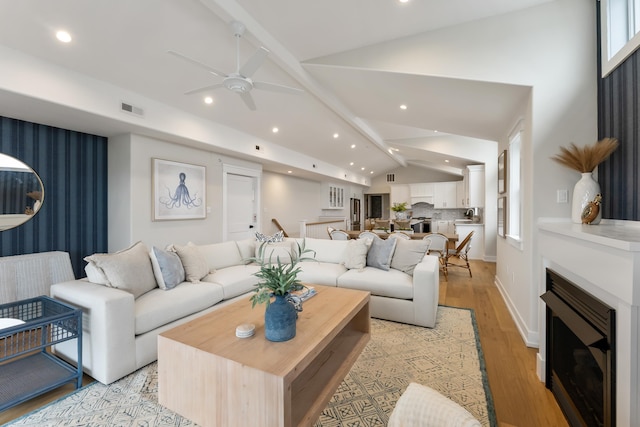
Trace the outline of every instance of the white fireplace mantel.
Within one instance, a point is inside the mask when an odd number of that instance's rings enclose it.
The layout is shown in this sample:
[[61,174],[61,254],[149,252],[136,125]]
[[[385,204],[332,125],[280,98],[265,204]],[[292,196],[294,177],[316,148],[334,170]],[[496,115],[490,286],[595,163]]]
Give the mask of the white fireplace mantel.
[[[540,295],[546,291],[546,276],[543,272],[548,268],[555,271],[616,310],[617,329],[616,334],[616,417],[618,426],[634,426],[640,418],[640,316],[640,222],[602,220],[600,225],[584,225],[549,219],[545,219],[538,222],[538,250],[541,270],[539,288]],[[546,345],[545,338],[545,303],[539,299],[540,339],[540,347],[538,357],[538,375],[544,382]]]

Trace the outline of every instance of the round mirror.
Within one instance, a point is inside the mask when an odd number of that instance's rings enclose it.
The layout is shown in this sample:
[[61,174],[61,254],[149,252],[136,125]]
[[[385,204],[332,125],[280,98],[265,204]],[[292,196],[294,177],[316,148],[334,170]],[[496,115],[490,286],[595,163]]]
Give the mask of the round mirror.
[[42,182],[36,172],[23,162],[10,156],[0,153],[0,231],[6,230],[19,226],[33,217],[40,209],[44,200],[44,188]]

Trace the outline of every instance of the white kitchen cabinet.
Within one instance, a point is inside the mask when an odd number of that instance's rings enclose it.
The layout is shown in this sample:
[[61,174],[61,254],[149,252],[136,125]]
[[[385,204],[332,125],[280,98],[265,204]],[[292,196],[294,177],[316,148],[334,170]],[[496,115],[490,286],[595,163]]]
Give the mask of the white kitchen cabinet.
[[467,201],[467,205],[464,207],[470,207],[472,208],[485,206],[485,169],[484,165],[469,165],[465,171],[466,175]]
[[325,183],[323,186],[323,205],[322,209],[343,209],[345,206],[345,193],[344,188],[332,184]]
[[455,229],[454,222],[449,220],[437,220],[436,222],[432,221],[432,227],[435,223],[435,230],[431,230],[434,232],[439,233],[446,233],[453,234],[455,233]]
[[456,246],[462,242],[471,231],[475,231],[471,241],[471,246],[468,253],[469,259],[480,260],[484,259],[484,224],[477,224],[471,223],[469,224],[455,224],[455,232],[458,236],[458,242],[456,242]]
[[465,184],[465,180],[461,180],[463,181],[457,181],[456,184],[456,207],[459,208],[465,208],[467,207],[466,203],[467,199],[467,196]]
[[434,203],[434,183],[412,183],[414,184],[409,184],[411,204],[422,202],[432,204]]
[[434,184],[434,200],[433,204],[436,209],[452,209],[457,207],[457,186],[456,182],[438,182]]

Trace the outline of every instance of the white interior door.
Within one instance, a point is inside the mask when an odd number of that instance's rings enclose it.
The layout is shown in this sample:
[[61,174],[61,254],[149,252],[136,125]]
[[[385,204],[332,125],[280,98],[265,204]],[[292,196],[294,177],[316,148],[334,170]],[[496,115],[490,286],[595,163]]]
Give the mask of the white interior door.
[[253,236],[256,230],[257,221],[256,202],[256,179],[253,177],[228,173],[227,176],[227,201],[226,205],[227,215],[227,240],[241,240]]

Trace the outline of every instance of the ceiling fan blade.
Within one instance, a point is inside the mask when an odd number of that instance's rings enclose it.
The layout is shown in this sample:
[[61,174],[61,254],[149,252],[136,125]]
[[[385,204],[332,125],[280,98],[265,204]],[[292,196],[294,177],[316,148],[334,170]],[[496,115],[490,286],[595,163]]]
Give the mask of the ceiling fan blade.
[[264,82],[257,82],[253,81],[253,86],[255,89],[272,91],[275,92],[279,92],[293,94],[300,94],[304,93],[304,90],[299,89],[287,86],[277,84]]
[[228,75],[208,66],[205,64],[184,55],[175,51],[170,50],[166,52],[177,57],[199,67],[204,69],[213,74],[219,77],[226,78]]
[[240,95],[240,96],[244,102],[250,110],[254,111],[256,110],[256,106],[252,96],[251,96],[250,92],[243,92],[238,94]]
[[197,93],[204,92],[222,87],[223,87],[223,83],[217,83],[219,84],[210,85],[203,87],[191,90],[184,93],[184,95],[189,95]]
[[270,51],[263,47],[260,47],[253,55],[251,58],[249,58],[239,71],[239,74],[245,77],[251,77],[255,72],[262,64]]

